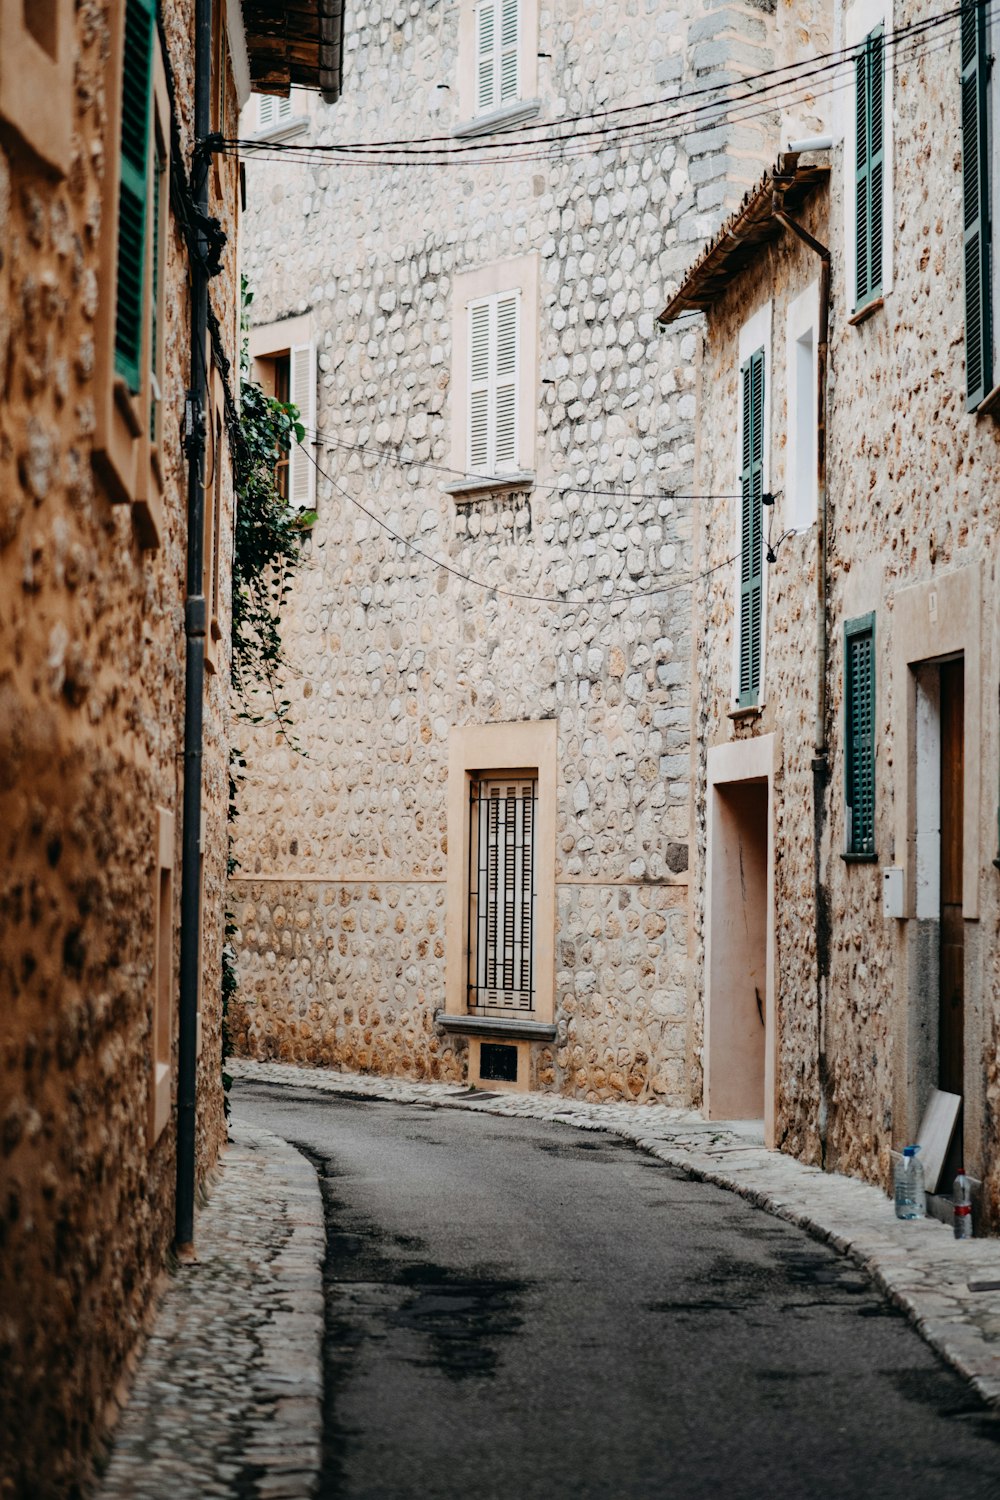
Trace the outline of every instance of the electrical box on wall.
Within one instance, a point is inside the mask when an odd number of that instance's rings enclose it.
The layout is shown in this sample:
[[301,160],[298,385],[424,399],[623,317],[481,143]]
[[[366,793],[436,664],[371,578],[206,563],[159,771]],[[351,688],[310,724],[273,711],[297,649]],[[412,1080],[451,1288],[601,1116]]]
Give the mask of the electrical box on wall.
[[882,872],[883,876],[883,913],[886,918],[902,919],[904,915],[904,870],[900,867],[884,867]]

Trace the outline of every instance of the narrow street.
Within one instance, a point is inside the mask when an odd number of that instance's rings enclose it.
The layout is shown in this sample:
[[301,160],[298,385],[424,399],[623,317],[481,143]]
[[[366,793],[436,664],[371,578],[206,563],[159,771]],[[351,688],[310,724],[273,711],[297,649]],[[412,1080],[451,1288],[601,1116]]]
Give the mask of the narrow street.
[[236,1118],[283,1136],[307,1156],[320,1174],[327,1223],[324,1494],[350,1500],[416,1497],[670,1497],[674,1500],[802,1500],[807,1497],[997,1496],[1000,1425],[849,1261],[728,1192],[694,1181],[612,1137],[548,1123],[361,1100],[239,1081],[233,1093]]

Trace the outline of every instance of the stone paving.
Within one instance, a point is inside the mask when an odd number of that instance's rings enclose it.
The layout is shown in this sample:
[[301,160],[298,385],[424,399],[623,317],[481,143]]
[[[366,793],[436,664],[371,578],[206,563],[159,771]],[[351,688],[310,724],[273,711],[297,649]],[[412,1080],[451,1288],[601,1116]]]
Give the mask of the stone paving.
[[312,1166],[283,1139],[236,1124],[210,1197],[196,1219],[197,1264],[178,1267],[167,1288],[115,1437],[98,1500],[193,1500],[223,1496],[238,1500],[302,1500],[316,1493],[321,1457],[321,1436],[324,1221],[319,1187]]
[[[969,1380],[987,1404],[1000,1408],[1000,1238],[955,1242],[950,1228],[934,1220],[898,1221],[890,1199],[879,1189],[847,1176],[826,1173],[783,1154],[765,1150],[759,1128],[748,1124],[707,1122],[697,1112],[654,1105],[589,1104],[550,1094],[481,1094],[458,1084],[424,1083],[234,1059],[228,1064],[236,1078],[334,1093],[552,1120],[585,1129],[610,1131],[685,1173],[734,1191],[760,1207],[805,1229],[856,1261],[945,1360]],[[994,1284],[986,1290],[972,1290],[983,1282]]]

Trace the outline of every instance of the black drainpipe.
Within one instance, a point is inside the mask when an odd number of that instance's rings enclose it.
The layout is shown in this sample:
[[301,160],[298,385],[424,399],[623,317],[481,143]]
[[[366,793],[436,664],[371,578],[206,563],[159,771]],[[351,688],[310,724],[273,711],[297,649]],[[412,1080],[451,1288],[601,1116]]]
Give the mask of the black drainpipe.
[[[772,198],[772,211],[775,219],[820,257],[819,316],[817,359],[817,588],[816,608],[817,652],[816,713],[812,767],[814,802],[814,888],[816,939],[817,1067],[819,1098],[818,1128],[822,1166],[827,1166],[827,1130],[829,1107],[829,1080],[827,1046],[827,997],[830,963],[830,934],[829,897],[823,878],[821,849],[826,813],[826,792],[829,776],[827,716],[828,609],[827,602],[828,509],[827,494],[827,389],[831,252],[785,212],[783,204],[783,187],[777,187]],[[797,156],[782,159],[782,179],[792,180]]]
[[201,852],[200,848],[203,741],[204,654],[206,626],[206,604],[203,589],[205,415],[207,386],[208,243],[204,230],[207,218],[209,156],[197,148],[210,134],[212,0],[195,0],[194,75],[194,151],[192,182],[198,251],[191,259],[191,365],[186,417],[186,449],[188,461],[188,539],[185,618],[186,651],[179,1025],[177,1160],[175,1247],[181,1257],[193,1257],[196,1135],[196,1034],[200,962]]

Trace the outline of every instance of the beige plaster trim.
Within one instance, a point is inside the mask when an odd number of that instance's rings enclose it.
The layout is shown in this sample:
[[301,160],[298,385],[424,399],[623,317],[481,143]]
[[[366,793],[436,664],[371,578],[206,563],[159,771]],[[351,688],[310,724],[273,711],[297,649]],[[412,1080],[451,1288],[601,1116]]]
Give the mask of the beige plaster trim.
[[978,920],[983,855],[981,739],[982,651],[982,577],[980,563],[974,563],[924,583],[915,584],[894,594],[892,616],[892,680],[895,732],[899,735],[896,762],[900,774],[895,797],[895,858],[905,866],[905,917],[914,918],[916,910],[916,682],[912,666],[961,653],[965,661],[963,917]]
[[[460,121],[471,122],[477,115],[477,72],[475,16],[478,0],[461,0],[458,23],[458,96]],[[518,60],[519,85],[517,99],[510,104],[534,100],[538,86],[538,0],[520,0]]]
[[252,360],[271,357],[288,352],[295,346],[310,343],[312,338],[311,315],[305,314],[252,327],[249,334],[249,353]]
[[764,1045],[764,1137],[767,1149],[776,1149],[777,1073],[775,873],[775,777],[780,762],[780,744],[776,735],[771,734],[710,747],[707,753],[707,847],[705,889],[709,894],[705,921],[704,1114],[712,1119],[711,1034],[713,995],[713,953],[715,938],[712,928],[710,896],[713,887],[715,831],[715,788],[728,784],[751,781],[766,781],[768,798],[767,821],[765,1040]]
[[[521,291],[518,338],[517,472],[534,473],[536,447],[539,332],[539,257],[535,251],[526,255],[454,275],[453,281],[452,324],[453,337],[451,397],[451,448],[450,467],[464,476],[468,470],[469,346],[469,304],[480,299],[516,290]],[[506,482],[507,476],[500,476],[498,482]]]
[[0,0],[0,117],[47,166],[62,177],[69,169],[72,151],[73,109],[76,97],[72,79],[75,43],[73,0],[55,0],[52,27],[54,45],[51,52],[36,39],[25,22],[26,5],[37,4],[37,0]]
[[535,832],[536,890],[534,932],[535,1010],[532,1019],[548,1024],[553,1021],[555,986],[555,875],[558,745],[556,720],[454,727],[450,733],[447,793],[448,862],[446,925],[446,1014],[466,1013],[469,954],[468,931],[468,869],[470,842],[469,775],[531,768],[537,772],[538,792]]

